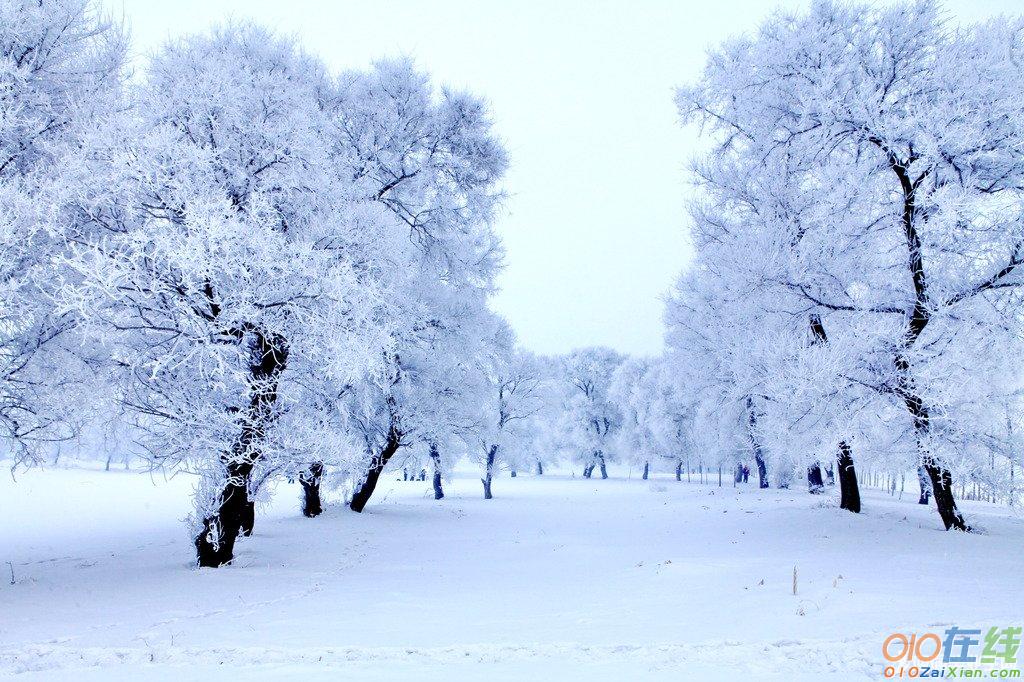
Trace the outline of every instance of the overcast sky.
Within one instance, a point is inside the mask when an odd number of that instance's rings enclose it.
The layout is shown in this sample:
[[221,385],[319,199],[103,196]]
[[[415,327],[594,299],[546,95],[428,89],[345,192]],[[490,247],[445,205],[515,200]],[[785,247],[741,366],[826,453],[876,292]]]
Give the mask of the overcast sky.
[[[524,346],[540,352],[564,352],[576,347],[600,344],[637,354],[656,354],[662,346],[661,299],[690,258],[685,211],[688,157],[698,148],[696,131],[679,128],[672,98],[673,87],[698,77],[707,47],[737,33],[752,30],[775,6],[798,7],[808,4],[799,0],[638,1],[562,0],[174,0],[105,0],[108,7],[129,22],[135,53],[141,58],[172,37],[202,31],[229,18],[254,20],[294,36],[335,70],[365,66],[381,56],[409,55],[439,83],[467,88],[490,101],[497,130],[510,152],[511,165],[506,184],[509,197],[498,227],[507,248],[506,268],[493,306],[510,320]],[[951,15],[967,21],[1022,10],[1020,0],[962,0],[945,4]]]

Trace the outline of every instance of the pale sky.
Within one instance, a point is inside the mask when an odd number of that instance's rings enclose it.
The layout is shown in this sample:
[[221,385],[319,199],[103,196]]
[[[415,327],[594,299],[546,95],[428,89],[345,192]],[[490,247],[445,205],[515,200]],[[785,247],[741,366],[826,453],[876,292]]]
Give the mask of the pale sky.
[[[525,347],[548,354],[599,343],[633,354],[656,354],[662,348],[661,299],[691,257],[687,236],[687,160],[698,147],[697,131],[680,128],[673,103],[673,88],[698,77],[707,48],[735,34],[751,30],[777,6],[801,7],[803,0],[720,0],[716,2],[573,0],[177,0],[104,0],[109,9],[128,20],[136,55],[147,55],[169,38],[202,31],[229,18],[250,19],[294,36],[335,70],[363,67],[383,56],[408,55],[438,83],[466,88],[490,101],[497,130],[509,150],[512,164],[505,183],[509,196],[498,226],[508,254],[493,307],[508,318]],[[944,4],[953,17],[967,21],[1024,10],[1019,0],[960,0]]]

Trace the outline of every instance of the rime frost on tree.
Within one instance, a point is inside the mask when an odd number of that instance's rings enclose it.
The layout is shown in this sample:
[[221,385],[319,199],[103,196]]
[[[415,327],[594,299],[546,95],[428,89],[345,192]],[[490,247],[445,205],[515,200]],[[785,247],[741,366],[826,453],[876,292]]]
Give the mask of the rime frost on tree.
[[0,437],[18,462],[34,461],[48,442],[64,440],[76,434],[80,425],[94,417],[92,401],[87,398],[103,386],[89,370],[90,357],[77,334],[74,316],[54,302],[55,292],[68,274],[58,266],[79,216],[62,209],[62,199],[71,189],[62,178],[62,168],[80,153],[83,138],[112,107],[120,82],[125,46],[121,31],[87,2],[74,0],[41,3],[24,0],[0,4],[0,279],[3,283],[0,334]]
[[[773,17],[755,36],[732,41],[712,54],[700,82],[677,93],[683,117],[705,121],[717,141],[712,155],[694,167],[702,195],[693,212],[698,259],[692,276],[682,281],[669,311],[670,334],[681,339],[682,352],[711,367],[720,405],[746,407],[750,446],[766,453],[775,476],[830,460],[840,451],[902,471],[922,465],[932,483],[945,527],[967,528],[952,498],[952,479],[1004,477],[1010,470],[1005,403],[1019,403],[1020,354],[1015,352],[1024,228],[1020,204],[1024,165],[1020,59],[1022,55],[1021,20],[996,22],[955,30],[941,20],[935,3],[922,2],[885,9],[818,3],[806,15]],[[991,481],[1006,493],[1006,482]]]

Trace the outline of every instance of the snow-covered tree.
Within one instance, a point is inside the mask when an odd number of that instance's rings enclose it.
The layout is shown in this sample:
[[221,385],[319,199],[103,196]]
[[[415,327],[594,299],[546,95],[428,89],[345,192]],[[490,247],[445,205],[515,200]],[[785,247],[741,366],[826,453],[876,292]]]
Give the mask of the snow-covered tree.
[[494,351],[487,360],[478,365],[480,380],[484,388],[475,425],[469,432],[467,440],[470,447],[470,457],[481,463],[484,499],[492,499],[492,482],[495,471],[503,464],[513,471],[527,461],[524,449],[531,441],[529,429],[535,425],[534,419],[545,406],[544,384],[545,378],[543,366],[533,354],[520,350],[514,350],[514,336],[511,329],[503,322],[497,326],[493,344]]
[[322,387],[345,386],[380,358],[380,325],[370,317],[376,296],[348,250],[340,248],[374,220],[331,171],[321,101],[327,82],[322,66],[288,41],[251,25],[230,25],[211,34],[173,42],[152,59],[145,84],[137,92],[131,111],[96,133],[92,152],[79,169],[73,201],[85,221],[68,264],[78,275],[63,288],[64,302],[110,350],[113,374],[121,386],[121,401],[134,415],[153,459],[160,464],[185,466],[203,474],[196,498],[196,546],[200,566],[217,566],[231,561],[237,534],[251,531],[253,474],[291,466],[299,452],[303,458],[341,447],[346,440]]
[[[808,357],[819,356],[844,409],[853,404],[874,422],[900,429],[894,410],[901,411],[946,528],[968,529],[953,497],[952,472],[970,473],[981,451],[975,444],[1006,441],[994,420],[976,420],[977,411],[990,413],[1016,388],[1018,328],[1016,313],[1024,224],[1021,218],[1022,157],[1021,52],[1024,47],[1020,21],[1003,21],[957,29],[944,22],[935,3],[927,1],[882,8],[820,2],[804,15],[775,15],[754,36],[733,40],[712,54],[700,83],[678,93],[683,117],[704,119],[716,132],[717,147],[697,172],[714,208],[700,218],[709,243],[728,234],[732,249],[760,245],[764,252],[740,250],[759,261],[759,279],[710,258],[706,268],[736,284],[779,295],[760,314],[776,317],[767,328],[747,329],[747,334],[778,335],[776,367],[787,365],[794,371],[770,373],[787,381],[802,374]],[[818,414],[822,427],[813,442],[849,454],[849,442],[830,427],[838,422],[834,414]],[[767,416],[756,428],[763,436],[792,420],[772,420],[766,401],[751,395],[752,417]],[[817,336],[812,353],[800,352],[799,336]]]
[[689,471],[689,465],[695,452],[692,434],[695,424],[691,413],[697,401],[685,376],[677,373],[677,366],[671,355],[666,354],[659,358],[649,369],[644,382],[652,393],[647,399],[647,427],[650,441],[650,452],[655,456],[651,462],[654,472],[661,468],[674,472],[677,480],[681,480],[684,467]]
[[564,445],[584,467],[583,477],[589,478],[595,467],[599,467],[603,479],[607,477],[607,462],[615,457],[615,440],[622,418],[620,411],[609,395],[613,374],[625,359],[623,355],[609,348],[591,347],[574,351],[564,358],[560,372],[560,382],[563,394],[563,415],[560,428]]
[[531,414],[520,422],[515,439],[507,449],[505,455],[510,465],[515,467],[514,471],[521,471],[543,476],[548,468],[560,462],[561,438],[558,429],[561,417],[562,403],[562,393],[560,383],[560,361],[557,357],[534,354],[520,348],[517,352],[530,357],[529,365],[538,380],[533,392],[535,396],[532,400],[535,406]]
[[491,223],[501,197],[497,185],[507,165],[505,152],[495,136],[483,101],[468,94],[432,87],[427,76],[405,61],[377,63],[371,70],[344,74],[336,81],[327,108],[333,156],[339,175],[354,184],[356,195],[374,204],[379,220],[359,245],[367,275],[379,284],[381,293],[375,304],[375,317],[386,321],[393,341],[382,357],[384,372],[367,374],[348,389],[342,403],[362,447],[363,461],[350,507],[360,512],[371,496],[381,473],[399,448],[421,440],[438,440],[439,424],[449,419],[441,413],[463,397],[452,383],[453,372],[480,352],[477,323],[489,315],[485,308],[503,252]]
[[656,423],[663,415],[655,413],[658,390],[656,383],[658,379],[658,366],[647,358],[627,358],[614,372],[609,389],[609,398],[617,407],[621,416],[621,424],[616,436],[616,449],[625,461],[642,469],[643,480],[649,479],[652,462],[657,463],[660,453],[656,433]]
[[79,422],[90,418],[84,383],[93,379],[88,362],[83,362],[74,316],[53,306],[52,292],[62,276],[53,266],[66,249],[66,216],[60,212],[60,198],[68,191],[59,172],[72,156],[78,154],[84,137],[105,111],[114,106],[120,90],[125,43],[120,28],[101,14],[96,4],[85,0],[14,0],[0,4],[0,279],[2,283],[0,322],[0,438],[17,462],[33,460],[41,444],[72,437]]

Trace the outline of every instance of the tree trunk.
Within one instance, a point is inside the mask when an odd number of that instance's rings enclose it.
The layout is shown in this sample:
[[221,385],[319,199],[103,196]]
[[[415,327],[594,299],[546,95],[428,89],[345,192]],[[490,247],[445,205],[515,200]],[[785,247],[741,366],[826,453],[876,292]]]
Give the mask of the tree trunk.
[[536,463],[536,475],[540,476],[544,475],[544,471],[542,462],[538,460]]
[[757,418],[754,411],[752,398],[748,397],[746,403],[748,414],[748,433],[758,470],[759,478],[759,488],[764,489],[768,488],[769,486],[765,462],[762,456],[762,450],[756,429],[757,427]]
[[819,494],[823,492],[824,488],[824,483],[821,469],[819,464],[816,463],[807,469],[807,475],[809,492],[812,494]]
[[220,494],[219,503],[216,513],[205,518],[202,524],[202,529],[195,539],[198,565],[202,567],[219,567],[232,561],[234,544],[242,528],[248,502],[246,485],[238,485],[231,482],[244,480],[247,476],[243,469],[245,465],[229,465],[226,478],[227,482]]
[[299,474],[299,481],[303,490],[302,514],[308,518],[314,518],[323,512],[320,492],[320,488],[323,471],[323,462],[312,462],[307,469]]
[[759,451],[758,454],[754,456],[754,460],[758,465],[758,487],[768,487],[768,467],[765,466],[765,462]]
[[675,472],[676,479],[677,481],[681,481],[682,466],[683,465],[682,461],[678,461],[677,464]]
[[511,469],[510,472],[510,477],[514,478],[517,477],[517,472],[515,469]]
[[382,472],[391,458],[397,451],[400,445],[400,435],[393,427],[389,434],[388,439],[380,454],[374,457],[363,481],[358,490],[354,493],[349,506],[352,511],[362,512],[372,495]]
[[583,474],[583,478],[591,478],[592,470],[593,472],[594,465],[591,464],[584,467]]
[[243,537],[250,537],[254,531],[255,515],[255,501],[250,497],[245,503],[242,513],[240,530]]
[[605,458],[603,454],[598,454],[598,458],[601,475],[601,479],[607,479],[608,477],[606,466]]
[[644,480],[648,480],[649,476],[649,462],[645,461],[644,464],[642,478]]
[[828,485],[831,486],[835,485],[835,478],[834,467],[832,463],[830,463],[825,470]]
[[[947,530],[954,529],[967,532],[971,530],[958,509],[954,498],[950,471],[934,458],[928,447],[930,432],[930,412],[922,397],[918,393],[909,356],[901,351],[894,359],[897,375],[896,393],[901,397],[912,418],[922,465],[929,477],[938,512]],[[891,169],[899,180],[903,195],[902,225],[907,248],[907,263],[915,295],[915,299],[904,338],[904,347],[908,350],[916,343],[930,322],[932,310],[923,258],[923,249],[918,224],[920,214],[916,206],[916,181],[912,178],[910,168],[912,162],[898,157],[892,150],[881,147],[885,153]]]
[[265,335],[260,330],[249,329],[238,334],[244,341],[247,333],[252,335],[251,349],[253,361],[250,365],[249,387],[251,392],[250,402],[241,420],[241,432],[229,451],[221,456],[224,467],[223,487],[215,499],[216,511],[203,519],[200,532],[194,539],[198,566],[203,567],[219,567],[233,560],[233,547],[240,532],[252,533],[255,507],[249,497],[249,483],[254,466],[262,454],[260,448],[266,436],[266,431],[273,419],[280,375],[287,366],[288,348],[285,338],[277,335]]
[[918,475],[920,489],[919,504],[924,505],[929,504],[931,497],[931,483],[928,475],[923,466],[919,466],[917,471]]
[[956,504],[952,488],[951,474],[948,469],[931,460],[924,465],[932,486],[932,492],[941,518],[947,531],[952,529],[967,532],[971,530],[970,526],[965,521]]
[[[810,313],[809,321],[813,344],[824,344],[828,341],[821,317],[818,313]],[[813,495],[822,492],[824,487],[820,466],[816,462],[808,471],[808,482],[809,490]],[[846,450],[846,455],[849,459],[850,469],[852,473],[852,456],[850,456],[848,447],[844,441],[839,447]],[[830,464],[827,470],[829,485],[834,485],[834,475]],[[859,491],[857,495],[856,511],[859,511]],[[856,486],[856,479],[854,474],[853,485]],[[840,454],[841,459],[844,454]]]
[[493,478],[493,471],[496,459],[498,449],[498,445],[492,445],[487,454],[485,469],[485,476],[481,479],[484,490],[484,499],[487,500],[493,499],[491,485]]
[[933,458],[927,447],[930,429],[930,413],[922,398],[917,394],[911,371],[909,359],[904,355],[899,355],[896,360],[899,381],[897,392],[902,398],[913,420],[914,428],[923,467],[929,478],[936,506],[946,530],[953,529],[968,532],[970,528],[957,507],[953,493],[950,471]]
[[444,493],[442,483],[442,477],[440,471],[435,469],[432,481],[434,493],[434,499],[439,500],[444,498]]
[[430,444],[430,456],[433,462],[433,479],[434,499],[439,500],[444,498],[444,494],[442,484],[441,463],[439,453],[436,444]]
[[844,441],[839,443],[839,452],[837,466],[841,497],[840,508],[856,513],[861,512],[861,504],[858,483],[850,446]]

